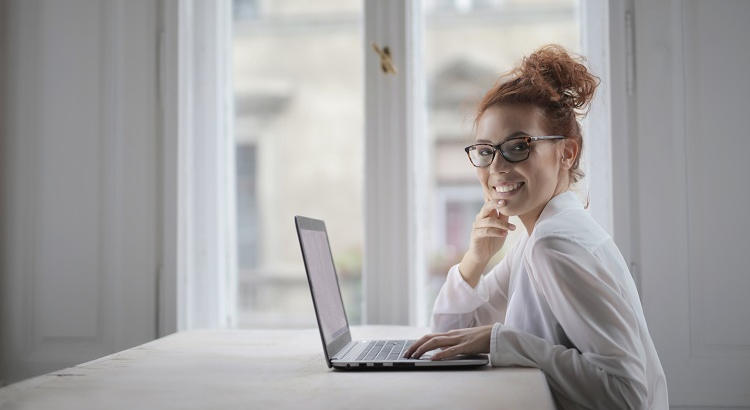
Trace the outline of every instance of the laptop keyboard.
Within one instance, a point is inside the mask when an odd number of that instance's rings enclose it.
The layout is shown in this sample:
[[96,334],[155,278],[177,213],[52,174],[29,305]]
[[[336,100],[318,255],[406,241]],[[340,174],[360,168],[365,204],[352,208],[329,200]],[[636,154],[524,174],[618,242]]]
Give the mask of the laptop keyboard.
[[369,342],[368,346],[362,351],[356,359],[356,361],[388,361],[411,360],[402,357],[403,354],[416,340],[377,340]]

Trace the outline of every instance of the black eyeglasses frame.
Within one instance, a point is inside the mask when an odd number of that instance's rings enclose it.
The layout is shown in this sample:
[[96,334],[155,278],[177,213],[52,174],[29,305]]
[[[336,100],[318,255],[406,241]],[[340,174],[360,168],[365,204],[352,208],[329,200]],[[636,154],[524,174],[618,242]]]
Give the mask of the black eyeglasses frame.
[[[510,160],[507,155],[501,148],[502,145],[515,140],[521,139],[526,140],[527,144],[531,145],[532,142],[543,140],[565,139],[565,136],[553,135],[549,136],[520,136],[509,138],[500,143],[501,144],[494,145],[486,143],[479,143],[468,146],[464,149],[470,162],[474,167],[481,168],[489,167],[494,161],[497,152],[500,152],[505,160],[512,163],[517,163],[528,159],[530,152],[530,148],[527,152],[525,158],[518,160]],[[492,147],[493,153],[492,159],[488,165],[484,166],[476,165],[472,160],[470,152],[480,146]]]

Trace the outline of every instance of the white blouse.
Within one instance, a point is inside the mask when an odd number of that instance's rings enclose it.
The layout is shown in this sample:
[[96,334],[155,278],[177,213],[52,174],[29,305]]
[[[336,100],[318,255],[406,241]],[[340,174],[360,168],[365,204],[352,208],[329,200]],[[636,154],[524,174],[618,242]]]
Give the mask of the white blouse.
[[432,322],[433,333],[454,329],[493,324],[490,346],[490,361],[493,366],[519,366],[540,368],[545,374],[558,406],[562,408],[587,408],[604,409],[627,408],[668,409],[668,397],[665,376],[647,327],[636,287],[624,259],[610,236],[591,216],[573,191],[566,191],[552,198],[544,208],[530,236],[525,233],[499,264],[483,276],[475,288],[465,282],[456,265],[451,268],[434,304]]

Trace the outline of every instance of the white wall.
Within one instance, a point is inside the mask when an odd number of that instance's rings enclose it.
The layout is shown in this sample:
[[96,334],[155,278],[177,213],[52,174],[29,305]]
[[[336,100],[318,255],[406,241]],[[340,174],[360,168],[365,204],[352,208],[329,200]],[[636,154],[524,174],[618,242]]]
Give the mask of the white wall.
[[0,165],[2,178],[2,246],[0,302],[2,309],[0,332],[2,366],[0,376],[6,383],[88,360],[150,340],[156,336],[157,272],[159,248],[157,183],[158,179],[157,38],[158,3],[153,1],[41,0],[4,0],[0,6],[6,16],[0,24],[5,51],[2,55],[2,108]]
[[[1,80],[5,78],[6,67],[6,63],[0,63],[0,161],[2,161],[2,153],[5,152],[4,141],[4,129],[3,124],[6,124],[5,113],[5,81]],[[5,341],[2,332],[4,328],[3,322],[5,317],[4,312],[5,305],[0,299],[0,386],[6,385],[5,376],[3,369],[6,367],[3,353],[5,350]],[[6,38],[6,33],[8,25],[6,21],[6,13],[5,0],[0,0],[0,56],[7,56]],[[4,215],[5,201],[1,199],[4,197],[4,188],[5,184],[4,169],[0,165],[0,215]],[[0,234],[0,266],[3,266],[5,259],[5,240],[4,235]],[[0,267],[0,298],[5,294],[5,270]],[[5,218],[0,217],[0,232],[5,232]]]
[[632,236],[634,240],[631,254],[640,267],[641,295],[646,318],[667,378],[671,406],[678,408],[750,408],[750,328],[748,321],[750,310],[748,265],[750,220],[748,216],[750,163],[746,158],[750,148],[747,99],[750,91],[747,69],[750,64],[750,2],[743,0],[706,1],[692,0],[636,0],[634,4],[634,60],[632,125],[630,139],[631,189],[628,204],[633,210]]
[[234,201],[232,111],[229,54],[231,19],[229,0],[0,0],[0,47],[5,48],[0,75],[0,137],[0,193],[0,379],[6,383],[97,358],[179,330],[232,325],[234,301]]

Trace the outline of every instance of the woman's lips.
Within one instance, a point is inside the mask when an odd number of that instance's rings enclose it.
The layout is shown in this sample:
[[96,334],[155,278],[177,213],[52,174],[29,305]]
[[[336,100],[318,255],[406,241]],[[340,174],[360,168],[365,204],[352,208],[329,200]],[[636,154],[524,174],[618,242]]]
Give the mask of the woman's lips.
[[521,182],[521,186],[512,191],[506,192],[500,192],[498,191],[493,188],[494,193],[493,196],[497,199],[507,199],[512,197],[525,188],[525,182]]

